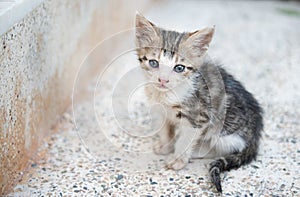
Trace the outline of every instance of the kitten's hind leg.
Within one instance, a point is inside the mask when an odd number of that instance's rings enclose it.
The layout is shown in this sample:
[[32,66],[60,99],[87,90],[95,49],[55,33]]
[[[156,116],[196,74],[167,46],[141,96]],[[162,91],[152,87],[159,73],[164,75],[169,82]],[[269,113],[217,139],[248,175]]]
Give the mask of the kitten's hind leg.
[[200,140],[199,139],[193,150],[192,154],[192,158],[195,159],[204,159],[202,158],[208,159],[212,159],[218,156],[214,148],[211,148],[210,143],[206,141]]
[[174,150],[174,140],[175,142],[174,135],[174,125],[173,125],[167,121],[166,121],[163,126],[158,133],[158,138],[160,138],[156,141],[154,143],[153,149],[154,153],[162,155],[166,155],[172,153]]

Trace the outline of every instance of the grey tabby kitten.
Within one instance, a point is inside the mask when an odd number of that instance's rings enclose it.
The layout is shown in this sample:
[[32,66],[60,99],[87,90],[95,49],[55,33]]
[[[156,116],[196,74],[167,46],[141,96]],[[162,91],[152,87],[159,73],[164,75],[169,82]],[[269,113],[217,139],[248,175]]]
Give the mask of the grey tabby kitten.
[[222,192],[220,173],[234,169],[249,163],[256,158],[263,125],[262,110],[254,97],[237,81],[221,67],[208,59],[206,53],[214,33],[214,28],[205,28],[198,31],[181,33],[174,31],[169,31],[156,26],[141,15],[137,13],[136,18],[136,42],[138,59],[150,83],[145,88],[148,99],[153,103],[159,103],[164,106],[164,110],[161,114],[166,121],[158,133],[158,139],[153,148],[156,154],[170,154],[167,160],[167,168],[178,170],[186,166],[191,158],[214,158],[214,161],[210,163],[209,168],[210,177],[218,192]]

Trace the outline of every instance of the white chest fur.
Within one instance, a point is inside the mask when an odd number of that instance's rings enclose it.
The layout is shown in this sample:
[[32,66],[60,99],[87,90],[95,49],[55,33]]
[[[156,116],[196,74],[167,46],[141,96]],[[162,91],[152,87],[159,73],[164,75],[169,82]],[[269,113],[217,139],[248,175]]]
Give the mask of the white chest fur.
[[172,91],[163,92],[159,91],[154,88],[146,88],[146,93],[152,106],[154,106],[154,109],[155,113],[159,113],[160,117],[161,118],[169,121],[173,123],[173,124],[177,124],[180,120],[177,116],[179,112],[179,108],[178,107],[181,103],[183,98],[182,94],[179,94]]

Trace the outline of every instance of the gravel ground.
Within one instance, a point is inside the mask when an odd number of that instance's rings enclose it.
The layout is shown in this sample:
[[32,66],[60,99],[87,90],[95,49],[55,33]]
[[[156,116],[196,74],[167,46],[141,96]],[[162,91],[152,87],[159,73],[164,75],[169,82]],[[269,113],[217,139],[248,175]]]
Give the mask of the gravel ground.
[[[210,160],[194,160],[183,170],[177,172],[164,169],[164,157],[153,154],[151,148],[152,136],[158,123],[156,119],[151,117],[151,107],[145,101],[143,90],[143,81],[133,52],[128,52],[118,58],[102,72],[95,84],[87,88],[89,92],[95,93],[94,97],[74,106],[73,110],[64,114],[56,128],[60,131],[45,143],[43,150],[47,150],[45,159],[33,163],[24,180],[16,186],[10,196],[69,195],[155,196],[216,196],[216,192],[209,179],[206,165]],[[300,3],[264,2],[234,2],[176,1],[161,3],[144,14],[154,23],[173,29],[191,31],[204,26],[216,25],[215,37],[209,51],[211,57],[223,63],[225,68],[239,79],[259,100],[265,111],[265,129],[258,159],[249,165],[222,174],[223,194],[227,196],[300,196],[300,147],[299,143],[300,137],[300,82],[298,76],[300,72]],[[128,38],[128,42],[132,43],[132,38]]]

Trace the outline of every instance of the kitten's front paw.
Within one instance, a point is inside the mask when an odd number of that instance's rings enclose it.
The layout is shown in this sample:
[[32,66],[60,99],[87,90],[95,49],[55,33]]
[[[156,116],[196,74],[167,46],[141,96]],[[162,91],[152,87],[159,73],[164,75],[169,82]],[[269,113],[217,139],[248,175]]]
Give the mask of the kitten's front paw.
[[171,154],[169,153],[173,152],[174,149],[172,145],[170,144],[163,144],[159,141],[157,141],[154,143],[153,150],[155,154],[164,155]]
[[177,156],[173,154],[171,156],[170,155],[166,161],[167,162],[166,166],[168,169],[179,170],[183,168],[188,164],[189,160],[190,159],[185,156],[186,155]]

